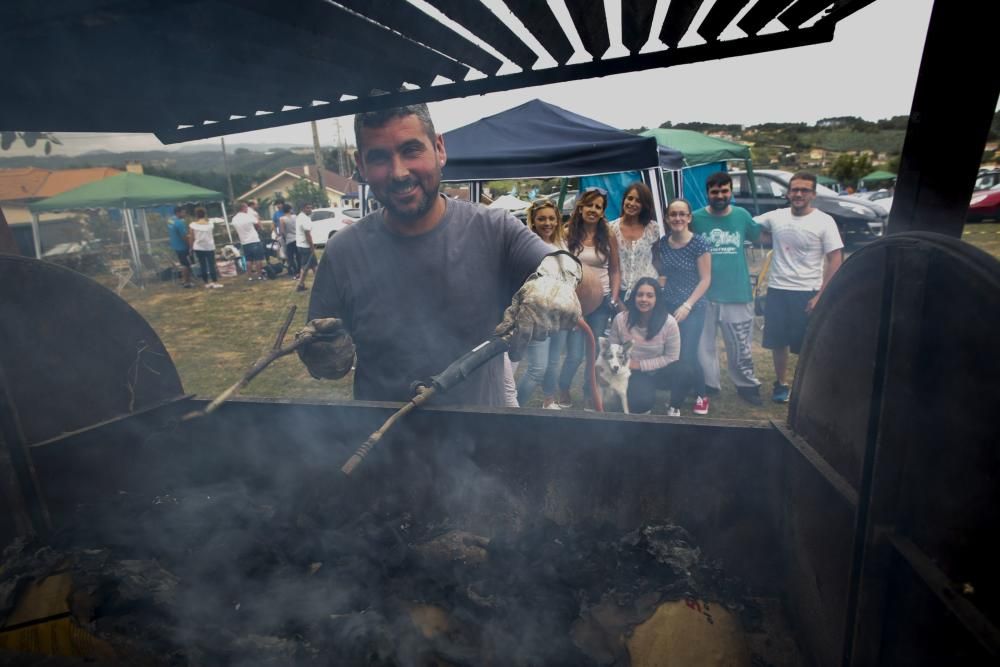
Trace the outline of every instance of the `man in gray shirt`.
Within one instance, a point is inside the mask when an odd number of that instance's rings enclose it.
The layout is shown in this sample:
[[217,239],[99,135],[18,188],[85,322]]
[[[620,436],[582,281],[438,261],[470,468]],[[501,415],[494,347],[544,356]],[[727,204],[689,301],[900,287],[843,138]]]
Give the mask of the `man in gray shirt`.
[[[436,133],[424,104],[356,115],[357,165],[383,207],[333,237],[322,257],[311,296],[307,329],[336,337],[333,341],[314,343],[300,350],[300,357],[315,377],[337,378],[346,374],[356,353],[354,392],[356,399],[404,401],[412,397],[411,382],[432,376],[494,334],[513,334],[511,356],[516,359],[530,338],[542,339],[551,331],[573,327],[581,311],[574,291],[579,279],[579,267],[571,258],[550,255],[551,249],[507,212],[443,197],[438,191],[446,154],[442,136]],[[440,402],[503,407],[503,361],[498,356],[472,374],[459,389],[443,397]],[[343,324],[330,330],[324,323],[336,316]],[[539,284],[555,289],[537,290]]]

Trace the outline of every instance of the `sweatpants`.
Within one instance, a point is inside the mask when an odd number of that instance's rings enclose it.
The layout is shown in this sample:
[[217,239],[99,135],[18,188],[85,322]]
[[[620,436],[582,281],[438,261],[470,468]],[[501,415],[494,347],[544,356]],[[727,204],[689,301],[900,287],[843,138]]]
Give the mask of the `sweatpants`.
[[729,377],[737,388],[753,388],[760,385],[760,381],[755,377],[752,352],[754,314],[753,303],[722,303],[706,301],[707,309],[698,351],[698,358],[703,371],[705,385],[716,390],[720,388],[720,368],[716,338],[716,329],[721,329],[726,352]]

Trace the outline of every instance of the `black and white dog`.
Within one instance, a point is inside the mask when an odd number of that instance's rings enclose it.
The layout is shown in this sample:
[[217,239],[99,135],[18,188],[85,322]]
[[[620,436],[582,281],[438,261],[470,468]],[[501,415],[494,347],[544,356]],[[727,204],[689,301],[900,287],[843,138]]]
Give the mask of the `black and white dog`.
[[595,373],[598,386],[602,393],[602,399],[606,407],[610,396],[617,396],[620,400],[624,414],[629,414],[627,395],[629,379],[631,373],[629,365],[632,342],[621,344],[610,344],[607,338],[601,337],[599,341],[599,348],[595,365]]

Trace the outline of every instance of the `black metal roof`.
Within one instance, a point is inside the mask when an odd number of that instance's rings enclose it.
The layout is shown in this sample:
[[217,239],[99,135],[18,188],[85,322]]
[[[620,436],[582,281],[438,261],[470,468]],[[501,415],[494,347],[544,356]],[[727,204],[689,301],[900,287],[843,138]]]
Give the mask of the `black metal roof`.
[[[381,107],[438,100],[734,56],[831,41],[836,23],[875,0],[671,0],[662,26],[652,25],[657,0],[622,0],[622,38],[630,56],[602,59],[610,44],[602,0],[565,0],[573,25],[562,25],[547,3],[540,0],[505,0],[506,5],[547,51],[558,66],[532,70],[540,57],[502,19],[476,0],[426,0],[430,5],[477,37],[473,42],[405,0],[46,0],[8,0],[0,5],[0,59],[6,63],[0,119],[2,130],[151,132],[167,144],[349,114]],[[575,31],[594,61],[567,65],[574,51],[566,31]],[[662,52],[638,53],[652,34],[669,47]],[[720,42],[719,35],[743,12],[736,25],[745,36]],[[498,75],[505,63],[480,45],[487,44],[522,71]],[[682,38],[693,31],[705,41],[694,46],[678,46]],[[786,29],[758,34],[774,18]],[[711,4],[699,25],[693,22],[703,4]]]

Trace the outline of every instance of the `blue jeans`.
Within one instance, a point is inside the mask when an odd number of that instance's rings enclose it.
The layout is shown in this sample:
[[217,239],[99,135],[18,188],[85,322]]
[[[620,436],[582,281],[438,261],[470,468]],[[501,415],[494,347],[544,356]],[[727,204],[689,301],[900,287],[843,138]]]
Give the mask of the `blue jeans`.
[[[566,357],[559,376],[559,390],[568,391],[578,368],[585,358],[585,333],[579,329],[575,329],[568,336]],[[601,305],[593,312],[584,318],[593,333],[595,340],[605,335],[605,330],[614,311],[607,296]],[[590,384],[585,377],[584,382],[584,398],[590,398]]]
[[[705,323],[706,308],[704,301],[700,306],[691,311],[686,319],[678,324],[681,337],[681,344],[679,361],[683,363],[688,367],[692,378],[689,389],[695,396],[705,396],[706,392],[703,372],[698,355],[698,350]],[[677,308],[670,304],[671,313]]]
[[524,360],[526,368],[517,385],[518,403],[524,408],[539,384],[542,384],[543,396],[554,396],[557,388],[557,378],[559,367],[560,356],[566,342],[568,331],[559,331],[543,341],[532,341],[526,348]]

